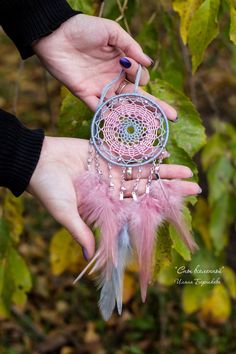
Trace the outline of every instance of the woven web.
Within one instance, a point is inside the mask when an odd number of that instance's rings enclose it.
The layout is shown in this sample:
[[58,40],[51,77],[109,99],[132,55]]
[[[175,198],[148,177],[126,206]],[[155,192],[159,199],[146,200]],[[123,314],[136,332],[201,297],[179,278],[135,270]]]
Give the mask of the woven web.
[[113,163],[125,166],[137,164],[144,164],[158,157],[163,149],[167,138],[167,122],[159,108],[155,103],[140,96],[136,96],[132,95],[118,96],[111,99],[95,114],[92,134],[96,145],[97,150],[101,153],[104,158]]

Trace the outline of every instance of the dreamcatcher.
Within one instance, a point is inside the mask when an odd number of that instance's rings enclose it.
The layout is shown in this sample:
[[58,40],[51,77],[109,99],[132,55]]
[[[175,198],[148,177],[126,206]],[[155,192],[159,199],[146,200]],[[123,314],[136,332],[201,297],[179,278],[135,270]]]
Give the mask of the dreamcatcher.
[[[108,91],[124,74],[123,72],[103,89],[100,101],[92,122],[90,144],[87,162],[87,171],[77,181],[76,185],[80,201],[79,212],[88,225],[99,229],[101,235],[99,245],[94,257],[80,275],[76,278],[75,282],[79,280],[89,268],[91,274],[95,272],[99,274],[98,279],[98,285],[101,290],[99,304],[102,315],[105,320],[109,319],[116,305],[120,315],[122,311],[123,278],[126,265],[133,256],[137,256],[139,267],[141,295],[144,302],[146,298],[147,288],[151,279],[153,250],[158,227],[165,221],[170,222],[176,229],[190,250],[194,251],[197,246],[183,221],[181,210],[183,205],[181,194],[178,189],[178,184],[161,179],[159,173],[169,133],[168,121],[165,114],[159,105],[148,98],[137,93],[142,69],[139,65],[133,93],[119,94],[106,100],[105,98]],[[114,165],[120,166],[120,178],[119,197],[114,195],[113,171]],[[141,194],[140,189],[143,168],[147,163],[150,168],[150,173],[146,180],[145,191]],[[136,174],[133,184],[130,198],[126,198],[126,180],[132,179],[132,172]],[[107,172],[101,166],[102,159],[107,162]],[[158,183],[153,183],[154,175],[158,179]]]

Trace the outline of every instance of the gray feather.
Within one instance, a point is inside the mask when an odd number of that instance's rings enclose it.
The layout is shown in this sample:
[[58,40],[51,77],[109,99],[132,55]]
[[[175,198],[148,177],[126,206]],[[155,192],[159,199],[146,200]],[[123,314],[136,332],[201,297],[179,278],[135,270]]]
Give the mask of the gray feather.
[[115,306],[115,302],[117,305],[118,313],[121,314],[122,310],[123,281],[125,268],[128,259],[131,253],[131,249],[130,244],[128,230],[128,225],[126,224],[121,230],[118,236],[118,258],[117,267],[112,266],[111,275],[108,280],[104,272],[100,278],[100,287],[102,287],[99,302],[99,307],[102,315],[105,320],[108,320],[111,316]]

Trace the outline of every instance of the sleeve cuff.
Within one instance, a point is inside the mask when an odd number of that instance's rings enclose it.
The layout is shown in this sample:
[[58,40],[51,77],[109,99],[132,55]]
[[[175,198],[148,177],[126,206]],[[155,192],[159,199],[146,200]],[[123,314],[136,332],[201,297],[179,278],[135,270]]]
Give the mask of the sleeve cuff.
[[42,37],[50,34],[60,26],[65,21],[75,15],[80,13],[80,12],[73,10],[65,0],[39,0],[11,1],[10,4],[14,3],[14,7],[11,9],[7,2],[9,0],[3,0],[4,6],[1,5],[1,11],[0,20],[4,30],[13,41],[21,54],[22,59],[25,59],[34,54],[31,44],[36,40]]
[[41,129],[30,130],[23,125],[12,115],[5,112],[5,116],[0,118],[0,132],[1,140],[0,145],[1,149],[0,154],[0,185],[10,189],[15,196],[21,195],[27,187],[38,162],[40,155],[44,138],[44,131]]

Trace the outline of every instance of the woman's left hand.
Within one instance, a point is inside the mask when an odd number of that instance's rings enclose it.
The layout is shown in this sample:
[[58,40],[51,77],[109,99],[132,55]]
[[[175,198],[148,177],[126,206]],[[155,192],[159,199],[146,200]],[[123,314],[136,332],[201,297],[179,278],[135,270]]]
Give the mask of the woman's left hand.
[[[152,60],[145,54],[140,46],[120,25],[113,21],[97,17],[82,14],[78,14],[65,22],[55,31],[51,34],[38,40],[33,46],[35,52],[48,71],[57,79],[61,82],[76,96],[82,100],[93,110],[95,110],[99,100],[102,89],[105,85],[117,76],[121,69],[118,61],[124,56],[126,69],[123,65],[128,81],[134,82],[139,62],[143,66],[140,84],[145,85],[149,80],[148,70],[145,68],[152,64]],[[164,102],[156,99],[165,112],[169,119],[174,120],[177,115],[176,110]],[[109,96],[114,95],[124,78],[117,83],[113,91],[109,91]],[[133,84],[130,84],[124,89],[132,92]],[[141,94],[147,95],[145,92],[140,89]]]

